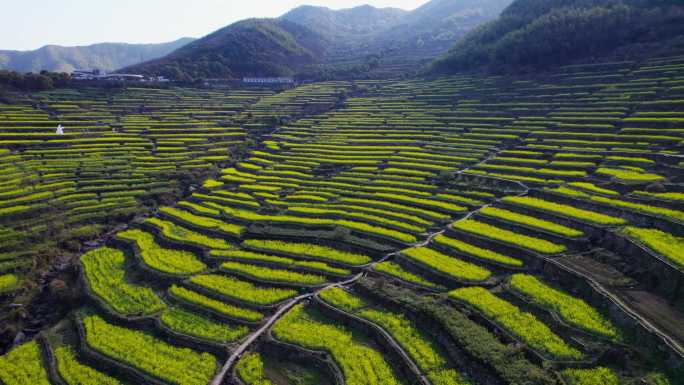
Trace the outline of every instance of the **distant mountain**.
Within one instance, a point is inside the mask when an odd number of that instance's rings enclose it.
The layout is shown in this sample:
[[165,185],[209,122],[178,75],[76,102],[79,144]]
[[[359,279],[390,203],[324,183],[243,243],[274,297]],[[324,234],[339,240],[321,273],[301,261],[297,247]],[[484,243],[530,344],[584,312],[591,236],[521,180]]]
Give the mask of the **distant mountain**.
[[326,7],[306,6],[301,6],[292,10],[281,17],[281,19],[288,20],[303,25],[324,36],[331,38],[339,37],[344,38],[352,36],[365,36],[388,29],[398,24],[409,12],[396,8],[376,8],[369,5],[365,5],[349,9],[333,10]]
[[163,75],[175,80],[192,81],[205,78],[237,78],[245,76],[267,76],[296,75],[308,79],[319,79],[399,76],[417,70],[448,50],[454,41],[482,23],[495,19],[512,0],[432,0],[415,10],[407,11],[394,8],[377,8],[367,5],[335,11],[325,7],[304,6],[296,8],[277,19],[254,19],[235,23],[194,42],[162,58],[126,68],[121,71],[153,75]]
[[163,75],[176,80],[189,81],[204,78],[237,78],[245,76],[292,76],[305,66],[315,64],[323,54],[327,42],[323,36],[303,26],[286,20],[274,19],[251,19],[235,23],[183,47],[163,58],[122,69],[121,71],[151,75]]
[[585,58],[623,51],[622,57],[644,54],[657,49],[658,45],[667,46],[669,40],[684,35],[684,7],[681,0],[515,0],[501,15],[498,19],[475,30],[456,43],[450,51],[432,65],[432,71],[439,73],[486,69],[492,71],[533,71],[553,66],[565,64]]
[[316,7],[300,7],[281,17],[307,26],[330,38],[332,42],[328,47],[323,63],[305,76],[320,79],[351,78],[375,78],[394,77],[418,72],[423,67],[452,47],[453,42],[481,24],[496,19],[500,13],[513,0],[432,0],[412,11],[403,11],[390,8],[380,9],[369,6],[334,11],[326,8]]
[[[358,7],[348,10],[326,11],[335,15],[356,15],[355,21],[376,20],[370,32],[364,35],[348,34],[333,38],[334,44],[329,45],[324,62],[313,75],[314,78],[323,79],[348,78],[382,78],[402,76],[416,73],[433,60],[444,53],[452,46],[453,42],[481,24],[496,19],[500,13],[513,0],[433,0],[412,11],[390,13],[386,10],[379,10],[369,6]],[[318,20],[320,15],[307,19]],[[299,22],[308,22],[299,18]]]
[[505,8],[510,4],[512,0],[433,0],[406,14],[398,24],[381,33],[377,38],[379,42],[397,47],[417,47],[434,44],[447,48],[451,47],[454,41],[481,24],[496,19]]
[[31,72],[37,73],[43,70],[58,72],[72,72],[78,69],[86,70],[97,69],[107,72],[144,61],[162,57],[195,40],[191,38],[183,38],[172,42],[157,44],[104,43],[86,46],[72,47],[66,47],[54,45],[49,45],[33,51],[0,51],[0,68],[24,73]]

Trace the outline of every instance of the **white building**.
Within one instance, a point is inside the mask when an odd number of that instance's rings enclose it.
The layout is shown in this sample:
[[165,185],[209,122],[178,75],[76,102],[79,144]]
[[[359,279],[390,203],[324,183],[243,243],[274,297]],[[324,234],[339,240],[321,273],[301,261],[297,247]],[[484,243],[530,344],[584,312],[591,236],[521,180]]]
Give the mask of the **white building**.
[[294,83],[294,79],[287,77],[267,77],[263,78],[251,77],[244,77],[242,81],[248,84],[290,84]]
[[109,74],[107,75],[101,75],[96,77],[95,80],[114,81],[142,81],[146,78],[142,75],[132,74]]
[[90,71],[86,70],[74,70],[72,74],[72,79],[75,80],[95,80],[99,75],[100,77],[101,73],[99,70],[95,69]]
[[[85,70],[75,70],[72,74],[72,80],[88,80],[93,81],[97,80],[106,81],[142,81],[146,79],[143,75],[131,74],[103,74],[98,70],[87,71]],[[162,77],[154,77],[153,80],[156,81],[164,81]]]

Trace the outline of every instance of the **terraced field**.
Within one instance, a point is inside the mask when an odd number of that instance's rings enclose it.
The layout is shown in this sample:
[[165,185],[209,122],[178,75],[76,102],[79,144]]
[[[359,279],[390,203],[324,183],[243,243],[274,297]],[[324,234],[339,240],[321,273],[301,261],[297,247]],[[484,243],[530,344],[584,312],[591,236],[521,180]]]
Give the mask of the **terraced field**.
[[[465,76],[427,80],[334,82],[306,85],[275,95],[255,91],[129,90],[106,97],[87,91],[35,95],[42,101],[34,108],[27,99],[0,106],[6,191],[0,212],[7,246],[0,262],[0,295],[16,294],[27,271],[18,244],[50,233],[56,215],[85,227],[101,223],[121,209],[138,216],[103,245],[89,244],[77,264],[85,301],[68,318],[0,358],[0,383],[111,384],[293,384],[305,377],[316,384],[676,384],[684,375],[684,285],[683,236],[684,56],[635,62],[563,67],[539,80]],[[175,201],[157,202],[149,212],[140,209],[154,189],[172,189],[186,169],[198,170],[205,179]],[[60,121],[74,128],[79,120],[92,131],[58,138],[46,131]]]

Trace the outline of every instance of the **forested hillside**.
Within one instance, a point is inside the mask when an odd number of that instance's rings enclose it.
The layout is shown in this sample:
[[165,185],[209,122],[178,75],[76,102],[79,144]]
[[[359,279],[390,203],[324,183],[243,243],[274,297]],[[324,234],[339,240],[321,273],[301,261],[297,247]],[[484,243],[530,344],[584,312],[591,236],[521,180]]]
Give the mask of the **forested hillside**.
[[672,39],[684,35],[684,8],[680,1],[668,0],[647,1],[643,0],[516,0],[494,21],[480,27],[461,40],[443,57],[433,64],[432,70],[436,72],[456,72],[483,68],[496,71],[533,70],[567,63],[589,57],[617,52],[621,57],[653,54],[657,51],[670,50],[674,44]]
[[353,8],[340,10],[333,10],[327,7],[305,6],[298,7],[285,14],[280,18],[306,26],[324,36],[346,38],[371,34],[394,26],[406,16],[409,12],[396,8],[377,8],[366,5]]
[[293,75],[300,67],[315,63],[322,54],[325,44],[322,36],[301,25],[286,20],[268,19],[251,19],[236,23],[215,32],[184,47],[161,59],[124,69],[123,71],[152,75],[163,75],[176,80],[190,81],[202,78],[226,78],[246,76],[278,76]]
[[324,7],[301,6],[276,19],[249,20],[232,24],[161,59],[126,68],[121,71],[153,75],[164,75],[174,80],[189,81],[210,78],[238,78],[244,76],[295,76],[309,80],[395,77],[415,72],[449,49],[454,41],[482,23],[495,19],[511,0],[456,1],[450,0],[433,0],[411,12],[393,8],[376,8],[368,5],[348,9],[334,10]]
[[434,0],[427,3],[406,15],[398,25],[382,33],[378,41],[401,47],[414,47],[437,43],[451,45],[454,41],[482,23],[495,19],[511,2],[511,0],[461,0],[457,1],[449,0]]
[[[320,10],[307,7],[286,14],[282,17],[318,30],[318,25],[322,24],[339,33],[335,34],[326,33],[333,40],[326,53],[323,64],[310,69],[303,77],[317,79],[362,78],[388,78],[415,73],[421,68],[448,50],[455,41],[482,23],[495,19],[512,0],[484,0],[480,1],[468,0],[457,1],[447,0],[432,0],[414,10],[399,15],[391,9],[377,9],[367,6],[335,11],[327,10],[329,14],[336,15],[334,21],[354,15],[354,19],[347,21],[348,25],[356,25],[353,33],[348,33],[348,27],[334,23],[319,21],[330,17],[322,14]],[[301,16],[305,11],[308,17]],[[324,27],[322,33],[326,34]]]

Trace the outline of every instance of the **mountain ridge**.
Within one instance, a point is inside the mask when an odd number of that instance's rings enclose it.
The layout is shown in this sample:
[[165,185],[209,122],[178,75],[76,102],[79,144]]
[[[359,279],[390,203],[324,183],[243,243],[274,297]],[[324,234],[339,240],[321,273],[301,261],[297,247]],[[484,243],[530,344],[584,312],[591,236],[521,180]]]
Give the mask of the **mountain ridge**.
[[121,69],[119,72],[129,72],[147,75],[163,75],[175,80],[190,81],[202,78],[234,78],[246,76],[292,76],[302,67],[316,63],[325,50],[326,38],[305,27],[293,22],[277,19],[247,19],[232,24],[216,31],[181,48],[162,58]]
[[[276,19],[259,19],[262,27],[245,25],[245,21],[234,23],[183,47],[163,58],[124,68],[119,71],[153,75],[163,75],[175,80],[188,81],[211,78],[237,78],[245,76],[299,76],[308,80],[351,77],[390,76],[414,71],[447,50],[455,40],[479,24],[495,18],[511,0],[432,0],[415,10],[407,11],[394,8],[378,8],[368,5],[338,10],[325,7],[303,6],[295,8]],[[272,34],[257,33],[260,28],[270,30]],[[301,48],[313,54],[299,55]]]
[[54,72],[72,72],[76,70],[84,70],[99,69],[106,72],[141,62],[141,56],[143,61],[162,57],[195,40],[194,38],[185,37],[170,42],[146,44],[120,43],[107,42],[81,46],[46,45],[35,50],[26,51],[0,50],[0,68],[24,73],[29,72],[37,73],[43,70]]
[[618,60],[647,54],[645,46],[657,50],[659,45],[666,45],[669,39],[684,36],[684,7],[680,2],[671,0],[516,0],[504,10],[499,18],[474,30],[456,44],[444,55],[432,64],[431,73],[451,73],[482,69],[495,72],[523,71],[528,72],[570,63],[587,58],[603,56],[616,52]]
[[384,8],[377,8],[367,4],[351,8],[335,10],[322,6],[303,5],[293,9],[284,14],[280,18],[301,24],[324,36],[332,37],[337,36],[372,34],[383,28],[387,28],[397,23],[410,12],[397,8],[388,7]]

